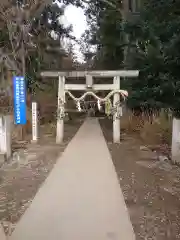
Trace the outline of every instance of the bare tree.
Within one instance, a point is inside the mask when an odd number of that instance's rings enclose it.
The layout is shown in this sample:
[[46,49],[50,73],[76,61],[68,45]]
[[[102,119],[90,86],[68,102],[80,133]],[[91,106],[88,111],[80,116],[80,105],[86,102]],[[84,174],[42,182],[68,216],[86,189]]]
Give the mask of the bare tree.
[[[1,32],[6,32],[7,36],[4,42],[0,47],[0,62],[1,68],[6,67],[8,74],[7,74],[9,79],[7,79],[7,83],[10,84],[11,92],[12,93],[12,76],[11,71],[14,71],[16,74],[26,76],[26,59],[28,56],[28,50],[32,48],[37,48],[33,43],[32,37],[30,33],[32,25],[34,18],[39,10],[43,5],[41,0],[29,0],[25,2],[20,4],[17,3],[13,5],[12,1],[8,1],[8,4],[0,4],[0,26]],[[23,128],[21,128],[21,135],[23,139]],[[12,104],[12,97],[11,102]]]

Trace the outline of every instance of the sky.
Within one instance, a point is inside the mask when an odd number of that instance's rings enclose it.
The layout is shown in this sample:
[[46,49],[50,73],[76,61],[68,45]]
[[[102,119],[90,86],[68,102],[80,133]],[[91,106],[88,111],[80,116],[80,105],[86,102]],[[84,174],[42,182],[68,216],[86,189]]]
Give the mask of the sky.
[[[66,7],[63,19],[62,20],[65,26],[72,24],[73,28],[73,35],[77,38],[75,39],[80,39],[81,35],[83,34],[87,27],[87,25],[86,18],[82,9],[80,8],[74,7],[76,6],[68,5],[70,6]],[[83,57],[81,53],[80,52],[78,44],[75,44],[74,49],[74,51],[79,61],[83,61]]]

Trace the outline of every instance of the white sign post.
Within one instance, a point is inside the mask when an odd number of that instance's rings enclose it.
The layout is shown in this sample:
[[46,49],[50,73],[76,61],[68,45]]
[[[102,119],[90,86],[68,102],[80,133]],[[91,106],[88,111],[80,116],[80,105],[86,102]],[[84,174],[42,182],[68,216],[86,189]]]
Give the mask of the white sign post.
[[38,124],[37,109],[37,104],[36,102],[32,102],[32,142],[37,142],[38,138]]

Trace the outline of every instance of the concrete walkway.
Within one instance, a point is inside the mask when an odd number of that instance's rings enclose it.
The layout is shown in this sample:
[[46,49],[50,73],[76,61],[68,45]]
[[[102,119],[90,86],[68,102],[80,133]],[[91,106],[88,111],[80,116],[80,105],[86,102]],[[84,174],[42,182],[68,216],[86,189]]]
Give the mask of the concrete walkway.
[[5,235],[4,230],[1,224],[0,225],[0,240],[6,240],[6,236]]
[[11,240],[135,240],[135,237],[123,197],[109,152],[97,119],[87,119],[74,138],[70,143],[41,188],[35,197],[31,205],[18,224],[10,239]]

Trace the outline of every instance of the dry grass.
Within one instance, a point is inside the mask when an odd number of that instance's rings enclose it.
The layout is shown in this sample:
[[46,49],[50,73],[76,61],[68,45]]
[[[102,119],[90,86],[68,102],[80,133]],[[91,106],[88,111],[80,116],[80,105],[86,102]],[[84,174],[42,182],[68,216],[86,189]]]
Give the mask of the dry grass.
[[152,122],[151,122],[146,118],[142,116],[135,116],[131,113],[129,112],[122,117],[121,122],[121,128],[125,131],[132,134],[133,133],[137,133],[146,145],[147,144],[166,144],[170,145],[171,141],[172,129],[172,122],[171,120],[166,118],[164,114],[160,114],[158,117],[154,118]]

